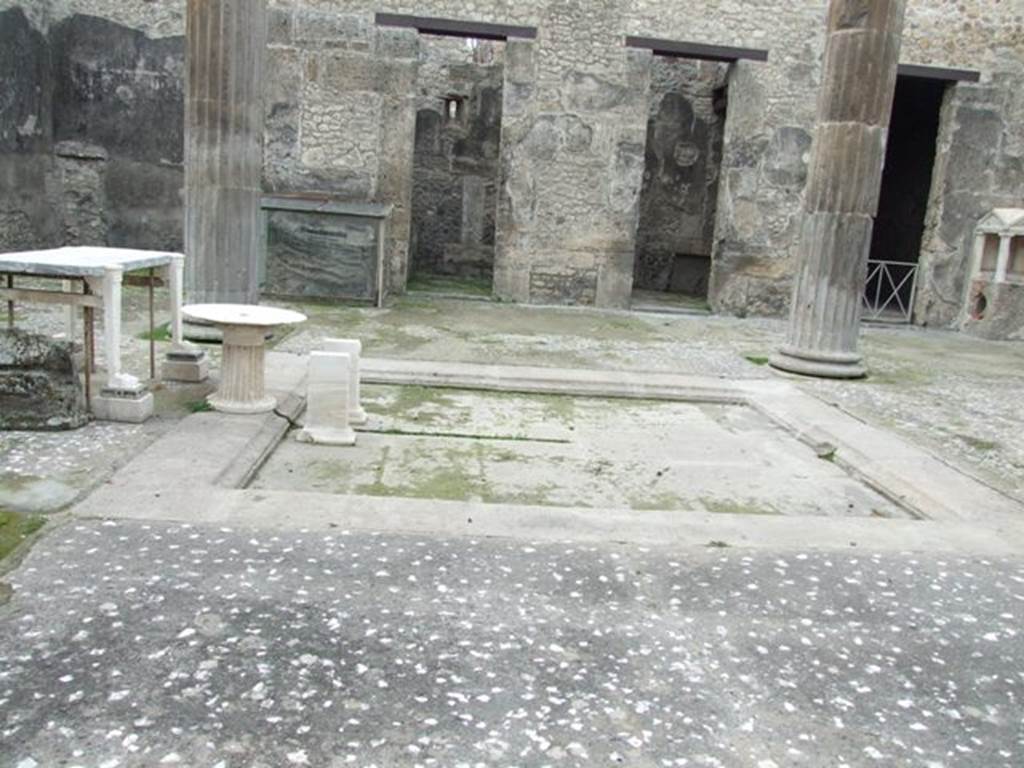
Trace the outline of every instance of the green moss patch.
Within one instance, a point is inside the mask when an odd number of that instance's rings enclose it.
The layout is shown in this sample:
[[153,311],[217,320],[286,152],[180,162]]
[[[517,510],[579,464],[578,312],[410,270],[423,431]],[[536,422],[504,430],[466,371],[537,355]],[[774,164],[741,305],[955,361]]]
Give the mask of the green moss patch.
[[146,341],[151,340],[163,342],[170,341],[172,337],[169,323],[165,323],[154,328],[152,332],[147,330],[137,335],[137,338]]
[[24,542],[43,527],[46,521],[45,517],[38,515],[24,515],[11,511],[0,509],[0,561],[7,557],[20,547]]

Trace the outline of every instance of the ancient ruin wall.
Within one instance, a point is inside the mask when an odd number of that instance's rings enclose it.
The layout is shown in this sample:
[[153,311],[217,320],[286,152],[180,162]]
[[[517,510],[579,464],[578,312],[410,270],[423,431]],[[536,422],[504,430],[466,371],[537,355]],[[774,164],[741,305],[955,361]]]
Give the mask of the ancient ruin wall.
[[4,84],[0,99],[0,250],[16,250],[53,245],[60,242],[60,219],[52,215],[59,202],[59,170],[53,156],[52,105],[52,64],[48,42],[39,25],[45,26],[45,15],[37,8],[37,14],[29,15],[20,7],[0,10],[0,81]]
[[[770,62],[733,65],[718,201],[711,297],[715,309],[740,313],[782,313],[788,303],[793,252],[811,137],[824,29],[824,2],[748,0],[740,4],[710,3],[699,13],[687,13],[673,0],[465,2],[454,0],[275,0],[279,36],[270,45],[272,79],[268,83],[268,115],[279,118],[268,132],[266,186],[303,187],[312,174],[301,158],[313,162],[323,133],[350,147],[351,174],[335,167],[320,184],[333,190],[366,191],[397,206],[389,251],[392,287],[402,286],[407,265],[412,136],[414,131],[413,82],[417,44],[415,33],[373,29],[373,12],[385,11],[538,26],[538,41],[508,44],[502,190],[498,229],[498,283],[509,299],[624,302],[631,284],[637,210],[646,135],[645,108],[633,97],[646,92],[650,56],[625,52],[621,40],[629,34],[771,49]],[[962,283],[970,231],[981,211],[1020,198],[1020,164],[1024,151],[1024,93],[1018,86],[1024,50],[1024,22],[1015,4],[991,0],[910,0],[903,61],[981,70],[981,84],[956,86],[946,105],[924,249],[919,317],[929,322],[949,323]],[[23,4],[39,32],[74,14],[94,14],[157,39],[182,35],[185,0],[0,0],[0,10]],[[325,109],[339,102],[359,136],[338,129]],[[36,163],[37,189],[47,189],[39,170]],[[39,104],[37,118],[45,122],[45,105]],[[314,151],[303,152],[307,137]]]
[[17,7],[0,12],[0,55],[18,98],[0,111],[0,163],[0,245],[9,249],[70,244],[116,245],[180,250],[182,238],[183,51],[183,36],[152,39],[143,32],[96,16],[62,13],[58,3]]

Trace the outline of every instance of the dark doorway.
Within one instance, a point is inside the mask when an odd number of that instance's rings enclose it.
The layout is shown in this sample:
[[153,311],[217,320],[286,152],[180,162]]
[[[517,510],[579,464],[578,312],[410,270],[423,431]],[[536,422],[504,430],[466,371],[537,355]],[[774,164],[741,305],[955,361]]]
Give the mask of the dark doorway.
[[500,41],[421,35],[413,182],[409,290],[490,296],[492,289],[499,168],[505,43]]
[[640,194],[635,263],[633,306],[677,304],[705,309],[710,271],[718,185],[723,145],[728,67],[725,63],[656,57],[652,61],[652,83],[643,186]]
[[947,84],[943,81],[914,77],[900,76],[897,81],[877,218],[874,226],[866,291],[866,319],[911,322],[917,267],[922,241],[935,159],[941,108]]

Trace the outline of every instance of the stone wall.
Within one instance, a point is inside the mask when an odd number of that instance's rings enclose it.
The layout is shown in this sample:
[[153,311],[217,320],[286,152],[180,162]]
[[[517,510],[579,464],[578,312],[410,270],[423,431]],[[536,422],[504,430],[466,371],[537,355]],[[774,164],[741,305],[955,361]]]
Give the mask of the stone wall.
[[651,102],[647,130],[644,182],[641,194],[634,281],[635,288],[706,296],[714,238],[715,213],[725,117],[727,65],[721,64],[659,58],[652,62]]
[[11,100],[0,100],[0,247],[8,249],[85,244],[180,250],[182,239],[182,206],[183,86],[184,37],[152,38],[139,31],[98,17],[83,15],[58,15],[53,5],[44,14],[33,4],[34,14],[13,6],[0,14],[0,79],[13,84]]
[[412,209],[411,272],[491,279],[493,272],[501,126],[504,44],[478,40],[473,46],[459,38],[425,37],[420,40],[420,63],[417,80],[416,123]]
[[945,327],[957,322],[966,300],[975,227],[981,219],[997,207],[1024,207],[1024,92],[1019,85],[1024,79],[1024,34],[1022,30],[1021,50],[1016,59],[1009,55],[1001,65],[1007,70],[993,74],[990,80],[977,85],[961,84],[947,92],[940,124],[937,157],[921,254],[915,321],[921,324]]
[[[607,306],[625,306],[631,289],[646,138],[652,56],[624,49],[623,36],[632,35],[771,49],[768,63],[740,62],[730,68],[709,300],[719,312],[782,314],[787,306],[823,51],[825,3],[820,0],[712,2],[699,13],[683,12],[675,0],[370,0],[271,0],[273,15],[267,95],[266,188],[276,190],[318,189],[351,198],[395,204],[389,247],[389,287],[398,291],[404,285],[408,255],[418,39],[414,32],[375,28],[374,12],[408,13],[538,27],[537,41],[512,41],[506,46],[500,186],[497,219],[495,285],[500,296],[523,301],[595,302]],[[1024,25],[1018,4],[997,0],[910,0],[902,57],[905,62],[980,70],[980,84],[952,86],[944,107],[924,241],[917,319],[942,326],[955,322],[962,299],[971,229],[983,212],[997,205],[1020,205],[1024,146]],[[182,35],[185,0],[23,0],[33,29],[43,34],[75,14],[96,16],[139,32],[152,40]],[[34,201],[52,193],[58,172],[44,98],[37,106],[31,144],[51,160],[29,164],[25,140],[16,149],[8,137],[1,150],[4,188],[31,189]],[[26,221],[36,221],[33,241],[52,243],[63,230],[19,203],[13,215],[5,192],[1,238],[21,237]],[[0,119],[7,135],[26,124],[5,111]],[[103,144],[110,166],[118,153]],[[0,11],[20,2],[0,0]]]
[[0,10],[0,101],[0,250],[21,250],[59,244],[61,237],[61,221],[53,212],[59,200],[60,171],[53,157],[52,102],[52,61],[48,40],[34,23],[41,19],[28,16],[22,8]]
[[311,8],[279,6],[271,8],[267,71],[264,171],[264,188],[271,193],[322,193],[343,201],[386,203],[395,206],[388,224],[385,258],[385,285],[389,291],[403,291],[407,274],[410,229],[415,118],[414,97],[419,41],[415,31],[378,28],[366,14],[349,14]]

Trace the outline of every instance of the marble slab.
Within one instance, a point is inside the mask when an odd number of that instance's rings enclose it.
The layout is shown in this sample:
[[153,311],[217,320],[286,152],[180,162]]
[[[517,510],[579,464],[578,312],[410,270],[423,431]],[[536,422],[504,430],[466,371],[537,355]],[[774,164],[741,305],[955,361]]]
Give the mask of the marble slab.
[[306,321],[307,317],[301,313],[280,308],[256,305],[234,304],[197,304],[184,306],[182,311],[186,318],[216,325],[268,327],[300,323]]
[[378,274],[381,250],[379,219],[333,213],[283,210],[268,210],[266,214],[267,228],[265,294],[296,298],[345,299],[374,300],[378,291]]
[[125,272],[169,265],[175,257],[181,257],[177,253],[118,248],[96,247],[65,247],[54,249],[6,253],[0,253],[0,272],[18,273],[46,277],[102,277],[109,266],[118,266]]

